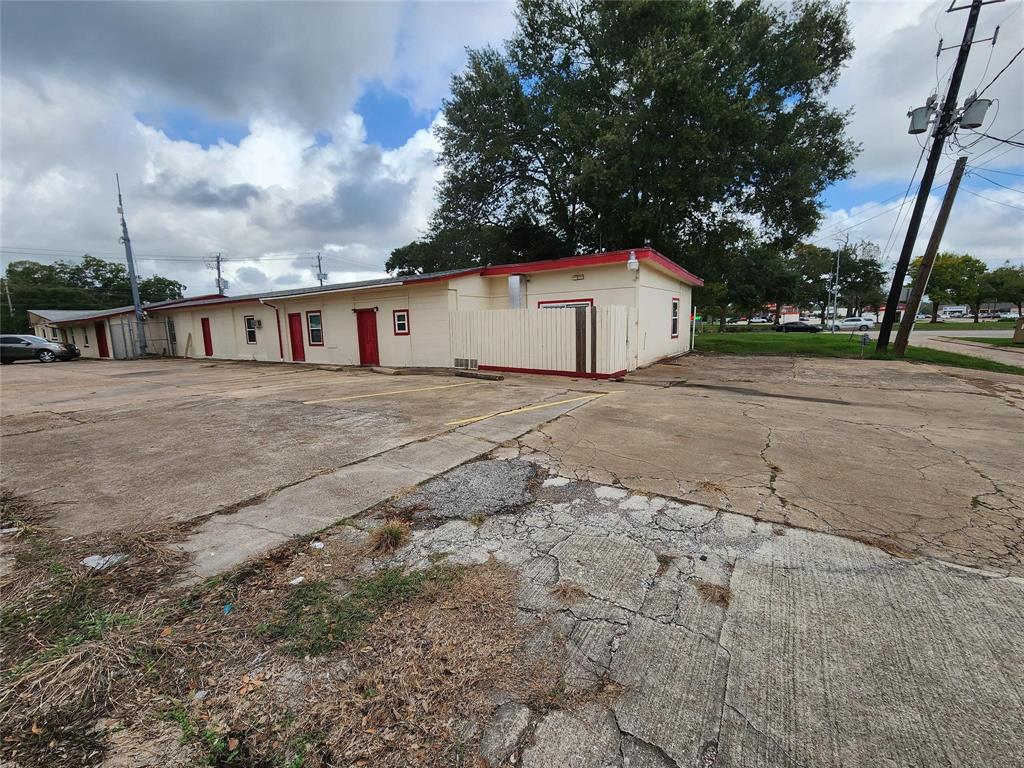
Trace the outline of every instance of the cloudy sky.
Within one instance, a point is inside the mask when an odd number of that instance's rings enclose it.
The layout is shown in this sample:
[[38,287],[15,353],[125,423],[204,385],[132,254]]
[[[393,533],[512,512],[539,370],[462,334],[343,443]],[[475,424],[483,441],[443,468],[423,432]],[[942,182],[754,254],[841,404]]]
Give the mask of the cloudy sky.
[[[120,252],[114,172],[119,172],[131,234],[142,275],[158,273],[183,281],[191,295],[212,292],[215,278],[203,263],[214,252],[224,253],[230,294],[309,285],[315,280],[314,253],[321,250],[331,283],[378,276],[391,249],[415,238],[427,222],[439,173],[431,130],[451,74],[465,63],[465,48],[498,43],[513,30],[512,4],[497,2],[451,3],[23,3],[6,1],[1,4],[0,93],[2,100],[0,244],[3,260],[75,258],[85,252],[116,260]],[[833,96],[834,103],[856,110],[850,134],[864,145],[855,178],[827,191],[828,215],[814,239],[826,245],[845,233],[886,245],[890,261],[898,253],[903,227],[889,237],[921,147],[906,132],[905,112],[946,81],[956,50],[934,57],[939,38],[959,43],[966,15],[943,13],[949,2],[850,1],[857,51]],[[965,179],[943,246],[972,253],[995,265],[1024,258],[1024,151],[984,139],[970,150],[978,169]],[[991,79],[1024,43],[1022,0],[984,6],[978,38],[1002,24],[997,46],[981,43],[973,51],[961,94]],[[1024,129],[1024,55],[985,94],[1000,99],[984,132],[1004,138]],[[955,156],[951,150],[936,183],[947,180]]]

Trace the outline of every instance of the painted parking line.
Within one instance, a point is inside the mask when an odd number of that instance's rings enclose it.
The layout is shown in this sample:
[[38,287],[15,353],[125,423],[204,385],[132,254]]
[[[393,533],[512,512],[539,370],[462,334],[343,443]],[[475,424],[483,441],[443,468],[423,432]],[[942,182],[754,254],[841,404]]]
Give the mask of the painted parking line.
[[444,385],[385,391],[373,393],[304,401],[303,404],[317,404],[329,402],[354,400],[358,399],[378,397],[435,390],[454,388],[468,386],[481,383],[482,382],[468,382],[464,383]]
[[483,415],[455,421],[447,422],[445,426],[462,426],[495,417],[515,414],[548,408],[559,405],[594,399],[617,393],[619,391],[610,391],[603,393],[596,393],[568,399],[550,402],[545,402],[510,410],[495,412]]

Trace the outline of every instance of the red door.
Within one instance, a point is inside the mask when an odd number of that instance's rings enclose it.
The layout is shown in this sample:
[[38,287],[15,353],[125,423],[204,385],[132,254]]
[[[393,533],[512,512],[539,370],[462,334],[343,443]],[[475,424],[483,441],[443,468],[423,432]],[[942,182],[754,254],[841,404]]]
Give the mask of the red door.
[[371,309],[356,310],[360,365],[367,366],[374,366],[379,365],[379,354],[376,319],[376,311]]
[[209,357],[213,356],[213,347],[211,330],[209,318],[201,318],[201,323],[205,356]]
[[99,356],[101,358],[109,358],[109,351],[105,329],[105,325],[103,321],[94,323],[94,333],[96,338]]
[[292,361],[305,361],[304,340],[302,317],[302,313],[289,313],[288,318],[289,332],[292,357]]

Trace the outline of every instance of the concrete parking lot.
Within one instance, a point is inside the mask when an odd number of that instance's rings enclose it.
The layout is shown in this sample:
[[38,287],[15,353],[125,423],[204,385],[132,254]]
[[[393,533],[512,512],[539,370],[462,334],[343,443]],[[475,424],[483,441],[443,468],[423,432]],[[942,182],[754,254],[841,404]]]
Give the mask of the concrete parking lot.
[[[490,690],[495,710],[466,733],[489,765],[674,768],[684,766],[1015,766],[1024,747],[1024,483],[1020,469],[1024,430],[1024,382],[1021,377],[881,361],[692,356],[639,371],[622,383],[516,376],[496,383],[446,375],[385,376],[356,370],[174,361],[11,366],[2,372],[3,483],[57,510],[53,523],[69,536],[177,523],[176,545],[191,561],[179,584],[222,572],[317,530],[327,552],[364,541],[389,514],[408,514],[412,538],[392,553],[362,557],[356,568],[502,565],[516,573],[515,616],[531,635],[523,654],[559,662],[558,705]],[[296,691],[316,688],[323,669],[308,661],[283,667],[264,655],[246,674],[285,674]],[[314,578],[315,558],[303,555],[279,579]]]
[[43,502],[62,505],[57,523],[69,532],[80,533],[116,528],[140,528],[179,523],[222,510],[381,453],[451,430],[447,422],[557,399],[569,389],[559,381],[538,379],[498,383],[443,375],[387,376],[359,370],[327,370],[305,367],[158,360],[131,362],[80,362],[50,365],[28,364],[6,367],[3,373],[2,432],[4,440],[4,481]]

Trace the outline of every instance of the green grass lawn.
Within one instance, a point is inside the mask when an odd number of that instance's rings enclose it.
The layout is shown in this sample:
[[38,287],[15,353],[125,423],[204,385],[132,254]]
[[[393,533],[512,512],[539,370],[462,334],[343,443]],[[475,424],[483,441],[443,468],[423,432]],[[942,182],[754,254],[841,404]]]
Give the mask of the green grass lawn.
[[956,337],[957,339],[967,341],[982,343],[997,346],[1013,346],[1013,341],[1012,336],[1008,337]]
[[1012,332],[1015,324],[1011,321],[980,321],[976,324],[971,320],[965,321],[949,321],[936,323],[926,322],[915,322],[915,330],[938,330],[942,331],[951,330],[1006,330]]
[[[701,334],[696,337],[695,352],[740,355],[765,355],[861,358],[862,351],[859,341],[860,334],[838,333],[774,333],[768,334]],[[1024,367],[1015,366],[966,355],[919,347],[908,347],[905,359],[920,362],[1024,375]],[[863,358],[868,359],[894,359],[889,355],[879,355],[875,353],[873,340],[863,350]]]

